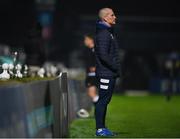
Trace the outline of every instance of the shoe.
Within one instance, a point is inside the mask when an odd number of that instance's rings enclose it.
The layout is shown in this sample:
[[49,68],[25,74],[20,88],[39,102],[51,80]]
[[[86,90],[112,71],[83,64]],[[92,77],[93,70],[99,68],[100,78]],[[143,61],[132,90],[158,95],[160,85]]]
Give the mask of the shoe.
[[101,128],[96,131],[96,136],[107,137],[111,137],[115,135],[111,132],[111,131],[106,128]]
[[80,109],[77,113],[77,115],[81,118],[88,118],[90,115],[87,110],[83,109]]

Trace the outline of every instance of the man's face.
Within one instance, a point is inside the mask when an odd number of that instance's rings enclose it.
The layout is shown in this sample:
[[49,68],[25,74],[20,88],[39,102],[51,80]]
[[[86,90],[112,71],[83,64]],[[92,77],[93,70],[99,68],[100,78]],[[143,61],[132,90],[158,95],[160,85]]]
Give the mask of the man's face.
[[85,46],[90,47],[94,45],[94,42],[92,38],[86,36],[84,39],[84,42]]
[[105,21],[109,24],[112,25],[116,24],[116,17],[113,11],[112,10],[108,10],[108,14],[104,17]]

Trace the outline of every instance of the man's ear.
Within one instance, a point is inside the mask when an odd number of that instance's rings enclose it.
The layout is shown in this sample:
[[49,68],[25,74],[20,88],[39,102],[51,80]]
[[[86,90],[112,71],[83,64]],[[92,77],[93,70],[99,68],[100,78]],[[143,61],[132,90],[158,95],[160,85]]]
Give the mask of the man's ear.
[[102,19],[106,22],[107,22],[106,18]]

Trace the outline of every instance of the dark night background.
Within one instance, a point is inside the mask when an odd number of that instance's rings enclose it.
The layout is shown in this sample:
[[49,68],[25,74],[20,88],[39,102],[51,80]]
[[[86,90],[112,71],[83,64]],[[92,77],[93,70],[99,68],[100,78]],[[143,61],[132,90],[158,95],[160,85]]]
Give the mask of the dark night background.
[[[122,40],[121,44],[127,49],[130,48],[134,50],[144,47],[151,49],[158,50],[162,51],[166,49],[174,49],[178,48],[179,44],[180,28],[179,26],[180,22],[180,12],[178,4],[178,0],[134,0],[119,1],[115,0],[102,0],[80,1],[61,0],[57,0],[56,6],[56,10],[54,16],[54,29],[53,27],[54,34],[53,45],[56,49],[51,58],[54,59],[65,58],[62,54],[70,53],[70,51],[79,47],[78,40],[81,33],[86,29],[88,33],[88,31],[94,29],[95,21],[97,17],[98,10],[103,7],[112,7],[117,15],[119,19],[118,20],[119,22],[117,26],[118,30],[117,32]],[[1,23],[0,30],[0,42],[9,44],[13,47],[17,47],[23,45],[23,41],[28,32],[33,26],[36,21],[36,14],[35,5],[33,0],[15,0],[4,0],[0,2],[0,18]],[[87,18],[88,16],[94,18]],[[86,18],[82,18],[86,16]]]
[[[160,55],[167,54],[174,51],[179,53],[180,47],[180,10],[178,0],[106,0],[74,1],[66,0],[56,0],[53,23],[53,30],[50,49],[48,47],[48,53],[47,60],[58,61],[63,62],[68,67],[79,67],[79,61],[72,61],[77,58],[79,50],[82,48],[82,37],[84,33],[94,33],[95,29],[95,23],[97,19],[97,14],[99,9],[105,7],[109,7],[113,9],[118,19],[118,23],[115,28],[119,39],[120,46],[126,53],[124,65],[126,73],[128,73],[128,69],[133,69],[132,75],[134,75],[132,79],[136,79],[135,75],[137,75],[137,79],[141,78],[138,72],[141,74],[142,66],[141,64],[146,65],[142,67],[147,69],[148,75],[160,75],[162,70],[157,63],[157,59]],[[7,44],[13,48],[24,47],[29,31],[35,28],[37,12],[34,0],[0,0],[0,44]],[[138,60],[140,65],[138,68]],[[147,78],[144,75],[142,78]]]

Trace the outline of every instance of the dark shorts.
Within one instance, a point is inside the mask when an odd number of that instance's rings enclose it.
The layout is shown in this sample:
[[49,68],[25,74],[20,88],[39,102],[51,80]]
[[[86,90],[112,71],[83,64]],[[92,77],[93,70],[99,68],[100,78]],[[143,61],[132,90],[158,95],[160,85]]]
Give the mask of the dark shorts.
[[96,86],[97,88],[97,80],[95,76],[87,76],[85,81],[85,85],[87,88],[92,86]]

